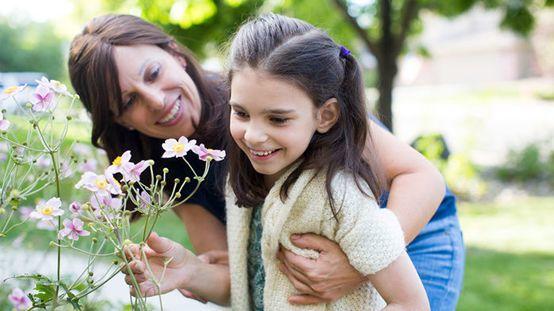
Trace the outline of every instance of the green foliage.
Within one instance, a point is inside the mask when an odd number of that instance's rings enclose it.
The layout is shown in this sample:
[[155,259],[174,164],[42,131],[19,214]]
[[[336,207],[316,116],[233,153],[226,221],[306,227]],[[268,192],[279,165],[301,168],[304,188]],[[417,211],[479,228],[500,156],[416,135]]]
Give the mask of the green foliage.
[[497,177],[504,181],[514,181],[523,182],[545,178],[554,178],[554,174],[549,173],[550,167],[554,165],[552,162],[554,162],[554,150],[551,151],[551,154],[548,159],[543,161],[539,144],[535,143],[526,146],[520,150],[510,150],[508,154],[506,163],[501,167],[497,169]]
[[211,47],[218,46],[228,41],[232,34],[243,21],[256,13],[258,8],[262,5],[264,1],[252,0],[196,0],[192,1],[164,0],[159,1],[139,0],[138,4],[142,12],[142,17],[161,26],[170,34],[201,58],[214,51],[206,50]]
[[422,154],[438,168],[444,176],[447,183],[453,192],[465,199],[478,198],[485,194],[486,189],[486,185],[482,180],[479,174],[477,167],[472,163],[468,157],[462,154],[455,154],[451,155],[448,149],[446,142],[441,134],[435,133],[419,136],[411,145]]
[[62,39],[54,33],[52,25],[47,23],[28,23],[20,25],[12,25],[5,21],[0,20],[0,42],[2,42],[2,47],[0,50],[0,72],[19,71],[25,71],[44,72],[52,79],[62,80],[65,74],[65,68],[63,58],[63,52],[64,48]]

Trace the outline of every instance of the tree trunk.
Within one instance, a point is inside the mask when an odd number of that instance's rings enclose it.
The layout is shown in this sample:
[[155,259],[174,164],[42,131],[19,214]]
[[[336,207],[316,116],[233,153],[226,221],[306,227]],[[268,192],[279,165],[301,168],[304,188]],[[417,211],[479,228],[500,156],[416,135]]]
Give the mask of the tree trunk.
[[378,57],[378,68],[379,74],[378,87],[379,91],[378,110],[379,116],[384,124],[388,127],[390,131],[393,131],[392,109],[392,94],[394,78],[397,72],[395,45],[394,38],[392,32],[392,13],[391,0],[380,0],[379,4],[381,19],[381,37],[379,42],[380,54]]
[[394,80],[397,72],[397,68],[396,63],[394,59],[389,59],[391,60],[379,62],[378,65],[379,76],[378,81],[379,98],[378,99],[377,108],[378,116],[385,126],[387,126],[393,132],[392,106],[392,102],[393,96],[392,96]]

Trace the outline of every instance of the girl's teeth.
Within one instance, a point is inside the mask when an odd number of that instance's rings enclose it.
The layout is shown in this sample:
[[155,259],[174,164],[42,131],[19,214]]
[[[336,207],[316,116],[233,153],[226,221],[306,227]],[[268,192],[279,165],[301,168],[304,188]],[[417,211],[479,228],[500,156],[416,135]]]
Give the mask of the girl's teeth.
[[174,120],[175,119],[180,108],[181,102],[179,99],[173,107],[168,115],[159,121],[159,123],[166,123]]
[[255,151],[251,151],[254,155],[259,156],[266,156],[274,152],[275,151],[269,151],[261,152]]

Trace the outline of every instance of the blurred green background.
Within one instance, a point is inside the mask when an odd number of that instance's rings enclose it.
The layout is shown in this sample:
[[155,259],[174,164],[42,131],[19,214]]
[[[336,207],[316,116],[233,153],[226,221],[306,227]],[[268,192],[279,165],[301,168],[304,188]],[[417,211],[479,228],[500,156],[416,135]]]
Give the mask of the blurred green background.
[[[554,68],[554,1],[525,0],[515,1],[489,0],[394,0],[390,1],[290,0],[118,0],[114,1],[56,0],[4,0],[0,14],[0,72],[39,72],[68,84],[66,62],[69,43],[89,18],[111,12],[135,14],[159,25],[196,53],[205,68],[222,72],[224,67],[226,43],[240,24],[254,14],[272,11],[304,19],[327,30],[337,41],[352,50],[362,64],[371,108],[404,141],[411,144],[437,165],[460,200],[459,212],[467,248],[466,273],[458,310],[554,310]],[[168,212],[160,222],[158,232],[190,247],[185,231],[176,216]],[[68,140],[88,143],[90,126],[85,113],[80,111],[78,121],[70,131]],[[32,248],[39,248],[53,238],[40,231],[33,231],[17,243]],[[65,195],[69,198],[74,196],[69,186]],[[14,236],[0,243],[14,243]]]

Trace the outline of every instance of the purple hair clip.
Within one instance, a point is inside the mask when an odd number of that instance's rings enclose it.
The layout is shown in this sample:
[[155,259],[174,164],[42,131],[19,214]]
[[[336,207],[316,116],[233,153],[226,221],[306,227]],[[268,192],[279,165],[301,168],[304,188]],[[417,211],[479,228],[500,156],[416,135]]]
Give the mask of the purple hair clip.
[[349,50],[345,47],[344,46],[340,46],[340,52],[339,56],[342,58],[346,58],[351,53],[350,50]]

